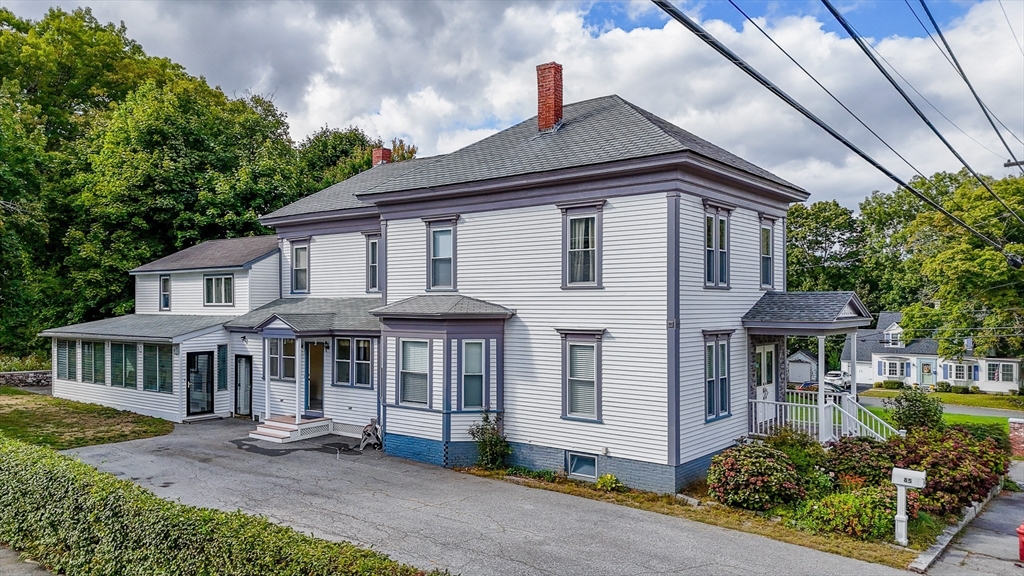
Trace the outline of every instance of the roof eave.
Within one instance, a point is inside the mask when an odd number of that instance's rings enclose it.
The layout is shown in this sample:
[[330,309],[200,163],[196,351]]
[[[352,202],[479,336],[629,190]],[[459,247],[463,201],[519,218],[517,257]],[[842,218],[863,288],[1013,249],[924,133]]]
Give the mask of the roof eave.
[[37,335],[41,337],[60,338],[64,339],[111,340],[134,342],[146,342],[171,343],[179,336],[161,337],[132,335],[110,334],[100,334],[85,332],[62,332],[51,330],[44,330]]
[[775,321],[743,320],[742,324],[748,334],[763,335],[792,334],[821,335],[844,333],[871,324],[871,318],[855,317],[857,318],[842,319],[829,322],[789,321]]
[[503,313],[475,313],[471,314],[461,313],[407,313],[383,311],[369,311],[372,315],[379,318],[392,319],[418,319],[441,320],[482,319],[501,319],[506,320],[514,316],[511,311]]
[[260,223],[269,227],[275,227],[284,225],[311,224],[332,221],[354,219],[377,215],[377,208],[373,206],[343,209],[327,211],[317,211],[278,216],[268,215],[259,218]]
[[241,265],[215,266],[210,266],[172,269],[166,268],[147,270],[132,269],[127,273],[131,276],[143,274],[164,274],[189,272],[193,273],[202,272],[219,272],[245,270],[249,268],[255,262],[267,256],[272,253],[269,253],[249,263]]

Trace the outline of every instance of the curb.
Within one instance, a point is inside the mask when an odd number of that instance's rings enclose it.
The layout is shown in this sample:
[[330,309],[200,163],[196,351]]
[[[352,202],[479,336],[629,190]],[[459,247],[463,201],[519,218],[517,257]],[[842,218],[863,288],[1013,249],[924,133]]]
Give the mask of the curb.
[[935,543],[923,552],[909,565],[908,570],[919,573],[923,573],[931,567],[942,553],[947,549],[954,538],[967,524],[971,522],[990,501],[995,496],[1002,491],[1003,481],[1001,480],[999,484],[993,488],[984,500],[965,507],[964,518],[955,526],[947,527],[937,539]]

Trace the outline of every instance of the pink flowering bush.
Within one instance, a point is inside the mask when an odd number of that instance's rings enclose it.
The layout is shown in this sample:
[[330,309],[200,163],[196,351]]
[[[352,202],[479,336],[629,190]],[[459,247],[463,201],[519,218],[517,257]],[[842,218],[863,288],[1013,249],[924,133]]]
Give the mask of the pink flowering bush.
[[715,500],[728,505],[753,510],[767,510],[778,505],[797,501],[805,496],[796,471],[788,456],[784,452],[756,443],[733,447],[717,455],[712,459],[707,478],[708,492]]

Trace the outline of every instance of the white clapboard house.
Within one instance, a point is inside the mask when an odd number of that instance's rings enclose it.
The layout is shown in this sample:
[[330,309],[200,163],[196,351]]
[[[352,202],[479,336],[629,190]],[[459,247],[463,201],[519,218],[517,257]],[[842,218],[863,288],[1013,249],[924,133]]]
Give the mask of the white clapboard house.
[[252,438],[282,443],[323,434],[357,434],[373,417],[379,421],[387,453],[445,466],[472,464],[477,450],[467,430],[486,412],[500,415],[513,450],[510,463],[588,478],[611,472],[629,486],[669,492],[705,474],[710,458],[744,435],[796,420],[823,439],[854,431],[865,417],[852,398],[811,397],[800,404],[785,395],[785,335],[820,336],[851,332],[870,323],[870,316],[854,293],[785,293],[785,218],[789,205],[807,199],[806,191],[614,95],[562,106],[561,66],[553,63],[538,67],[539,115],[450,154],[392,163],[388,149],[375,150],[373,168],[261,218],[277,236],[210,241],[136,269],[136,314],[44,331],[53,341],[55,395],[181,420],[247,414],[260,421]]

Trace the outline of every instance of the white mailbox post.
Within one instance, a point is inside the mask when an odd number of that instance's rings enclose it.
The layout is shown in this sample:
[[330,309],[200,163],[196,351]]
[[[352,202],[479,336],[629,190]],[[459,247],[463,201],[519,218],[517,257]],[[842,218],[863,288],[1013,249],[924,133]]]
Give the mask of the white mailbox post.
[[895,538],[898,543],[903,546],[908,546],[907,531],[906,489],[911,488],[920,489],[925,487],[926,479],[926,472],[899,468],[894,468],[892,472],[892,481],[897,487],[897,511],[895,519]]

